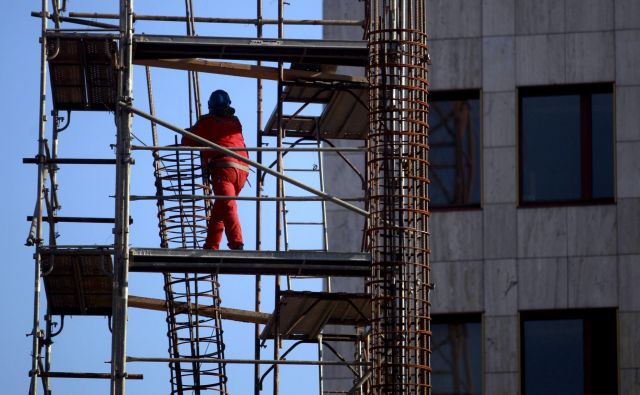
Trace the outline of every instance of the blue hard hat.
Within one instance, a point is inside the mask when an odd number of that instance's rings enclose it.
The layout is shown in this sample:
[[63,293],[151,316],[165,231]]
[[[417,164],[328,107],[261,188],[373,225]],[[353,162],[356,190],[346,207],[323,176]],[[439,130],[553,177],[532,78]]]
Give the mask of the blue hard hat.
[[222,90],[217,90],[212,93],[208,101],[208,107],[210,111],[226,108],[230,106],[231,102],[229,95],[226,91]]

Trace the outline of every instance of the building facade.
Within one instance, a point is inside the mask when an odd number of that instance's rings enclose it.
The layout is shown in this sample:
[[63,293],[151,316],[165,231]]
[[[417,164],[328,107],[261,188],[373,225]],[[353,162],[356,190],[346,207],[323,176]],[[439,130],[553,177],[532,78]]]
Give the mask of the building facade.
[[[432,356],[434,394],[640,394],[640,66],[640,0],[427,0],[431,56],[430,83],[431,240],[433,337]],[[330,250],[352,251],[361,249],[363,220],[335,206],[328,210]],[[361,193],[359,177],[344,173],[338,157],[326,154],[325,173],[330,192],[342,197]],[[325,19],[363,19],[364,3],[356,0],[324,0]],[[325,39],[360,39],[363,30],[349,27],[325,28]],[[329,388],[338,389],[349,385],[348,373],[328,368]],[[363,283],[335,280],[334,289],[363,290]],[[355,163],[364,164],[361,155],[348,154]],[[342,70],[362,74],[363,70]]]

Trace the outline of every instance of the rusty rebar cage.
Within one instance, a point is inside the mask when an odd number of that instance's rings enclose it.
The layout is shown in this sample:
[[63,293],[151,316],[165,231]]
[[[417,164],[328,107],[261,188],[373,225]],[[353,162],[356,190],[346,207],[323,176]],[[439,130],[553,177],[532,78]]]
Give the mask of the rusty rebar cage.
[[[164,273],[169,347],[169,353],[172,358],[188,357],[193,358],[209,358],[224,359],[224,347],[221,317],[216,307],[220,306],[218,275],[179,273]],[[170,248],[200,248],[206,236],[206,225],[208,204],[200,200],[169,199],[164,200],[158,207],[158,216],[162,246]],[[199,155],[193,152],[175,151],[162,156],[156,156],[156,182],[163,196],[190,194],[207,194],[211,188],[204,181],[208,176],[204,174]],[[226,369],[224,363],[204,364],[200,362],[170,362],[171,374],[171,394],[195,393],[227,393],[227,384]],[[205,316],[200,313],[205,307],[210,312]],[[210,315],[212,306],[214,314]]]
[[372,296],[372,309],[371,348],[373,367],[371,387],[375,394],[429,394],[431,389],[430,374],[430,332],[428,210],[428,107],[427,102],[428,86],[427,71],[428,57],[425,0],[372,0],[367,2],[369,61],[367,75],[370,85],[370,102],[367,167],[368,177],[368,205],[367,244],[372,256],[372,271],[368,286]]
[[[203,200],[188,200],[177,198],[168,200],[158,213],[161,238],[164,233],[169,247],[178,248],[198,248],[203,242],[206,235],[206,225],[207,207]],[[173,195],[205,195],[209,193],[210,187],[203,182],[203,176],[199,156],[193,152],[175,151],[160,157],[159,179],[165,196],[169,197]]]

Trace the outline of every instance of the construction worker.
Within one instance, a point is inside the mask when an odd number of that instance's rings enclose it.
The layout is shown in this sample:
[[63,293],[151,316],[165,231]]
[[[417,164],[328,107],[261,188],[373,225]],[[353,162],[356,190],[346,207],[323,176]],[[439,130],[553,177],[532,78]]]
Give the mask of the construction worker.
[[[201,117],[190,131],[201,137],[224,147],[233,148],[246,147],[242,133],[242,127],[240,121],[235,115],[235,109],[230,106],[231,101],[227,92],[223,90],[216,90],[211,95],[208,102],[209,113]],[[203,151],[202,157],[203,165],[209,169],[211,183],[215,196],[238,196],[247,179],[249,169],[247,165],[239,160],[215,151]],[[242,250],[244,246],[240,221],[239,220],[236,199],[216,199],[212,207],[208,223],[208,230],[204,248],[218,250],[224,229],[226,234],[229,248],[233,250]],[[201,145],[186,137],[181,140],[183,145],[194,146]],[[244,150],[235,152],[240,155],[248,158],[248,153]]]

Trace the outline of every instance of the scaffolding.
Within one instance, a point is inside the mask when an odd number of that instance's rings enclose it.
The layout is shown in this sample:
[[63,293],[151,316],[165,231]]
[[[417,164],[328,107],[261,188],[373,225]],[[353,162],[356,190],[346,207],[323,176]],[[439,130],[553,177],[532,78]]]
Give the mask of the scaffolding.
[[[41,20],[41,46],[38,156],[23,161],[38,165],[38,193],[27,244],[35,247],[32,362],[29,394],[52,394],[51,378],[89,378],[110,380],[110,394],[124,395],[127,380],[144,378],[127,370],[128,363],[168,362],[170,373],[169,393],[229,393],[226,367],[231,364],[254,365],[254,394],[262,393],[265,377],[273,376],[273,395],[280,392],[280,365],[318,366],[319,394],[334,393],[324,390],[323,366],[343,366],[353,374],[352,386],[341,394],[430,394],[430,345],[428,235],[427,51],[424,0],[366,0],[362,20],[285,20],[283,0],[277,0],[277,19],[264,19],[262,0],[256,0],[256,18],[196,17],[192,0],[185,0],[185,16],[135,15],[132,0],[119,0],[119,14],[70,12],[65,0],[42,0],[41,10],[31,14]],[[201,116],[200,72],[256,79],[256,146],[241,149],[255,152],[256,161],[238,155],[239,148],[222,147],[156,116],[151,74],[152,67],[187,71],[190,126]],[[202,248],[213,197],[207,168],[200,160],[200,153],[211,149],[237,159],[255,169],[256,196],[217,197],[256,202],[256,245],[254,251],[209,251]],[[51,370],[52,339],[62,331],[65,315],[110,316],[111,342],[110,373],[60,372]],[[58,165],[114,165],[116,177],[114,218],[59,216]],[[115,159],[59,158],[59,133],[69,126],[71,111],[111,111],[116,117]],[[126,354],[129,306],[166,312],[168,357],[134,357]],[[329,251],[326,204],[335,204],[366,217],[362,250],[348,254]],[[326,192],[322,160],[324,152],[336,153],[363,182],[363,196],[337,197]],[[112,245],[56,245],[56,225],[61,222],[115,224]],[[131,201],[155,201],[160,248],[130,247]],[[255,275],[254,311],[240,310],[221,306],[219,274]],[[367,41],[285,39],[284,25],[360,26]],[[254,357],[244,359],[226,359],[222,320],[234,320],[254,325]],[[136,153],[152,155],[155,195],[131,194],[131,168]],[[129,272],[162,273],[165,300],[129,295]],[[197,36],[196,26],[204,23],[255,25],[255,38]],[[135,21],[178,22],[186,24],[186,35],[133,34]],[[149,112],[133,106],[133,65],[145,68]],[[275,202],[274,248],[263,249],[263,202]],[[319,229],[321,248],[297,249],[290,234],[297,229]],[[331,277],[354,277],[368,280],[362,293],[331,292]],[[132,116],[149,120],[152,145],[133,145]],[[276,81],[276,107],[266,123],[263,118],[263,80]],[[316,203],[320,220],[298,220],[290,214],[292,202]],[[292,278],[315,277],[324,279],[324,292],[293,291]],[[285,357],[300,344],[317,343],[318,360],[290,360]],[[261,310],[264,275],[274,276],[274,310],[268,314]],[[303,152],[316,158],[317,167],[285,168],[285,156]],[[200,146],[161,145],[158,135],[160,128],[197,142]],[[47,65],[51,83],[53,115],[51,139],[47,139]],[[347,359],[331,347],[331,340],[355,344],[355,358]],[[365,175],[343,153],[360,152],[367,158]],[[340,66],[366,67],[366,78],[338,73]],[[288,174],[305,172],[317,177],[315,187]],[[44,330],[41,323],[41,282],[47,297]],[[340,139],[363,140],[362,148],[335,145]],[[304,109],[313,104],[324,105],[321,115],[304,115]],[[329,332],[327,324],[356,328],[348,334]],[[265,360],[260,345],[272,341],[273,355]],[[275,181],[275,196],[264,195],[266,179]],[[264,38],[263,27],[277,26],[277,37]],[[304,194],[289,196],[284,185],[291,185]],[[275,154],[274,162],[263,162],[265,151]],[[60,316],[60,328],[55,332],[53,316]],[[299,106],[289,115],[285,103]],[[325,360],[327,351],[337,360]],[[48,241],[43,240],[48,225]]]

